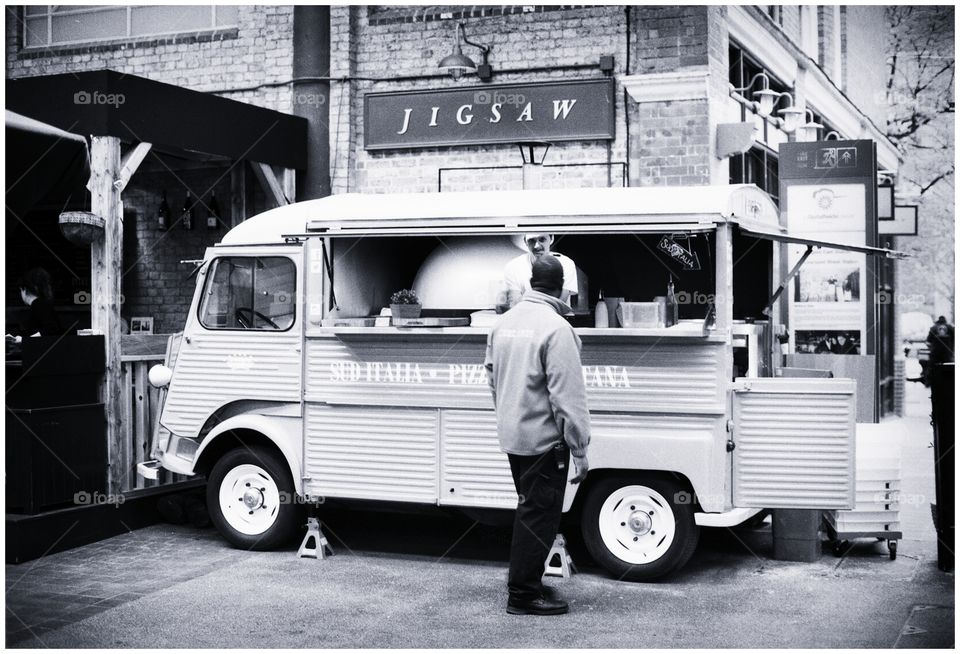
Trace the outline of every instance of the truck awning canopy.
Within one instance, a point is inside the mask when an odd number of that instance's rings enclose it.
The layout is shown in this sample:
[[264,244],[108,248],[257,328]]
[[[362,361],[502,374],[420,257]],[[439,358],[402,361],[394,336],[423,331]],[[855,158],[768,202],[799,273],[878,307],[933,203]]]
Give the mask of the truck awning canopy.
[[559,233],[621,231],[625,232],[704,231],[713,229],[718,222],[738,214],[774,226],[778,223],[777,209],[767,195],[752,185],[721,186],[619,188],[384,194],[341,194],[285,206],[263,213],[243,223],[224,237],[223,244],[282,242],[284,235],[416,235],[515,233],[537,230],[547,230]]
[[893,250],[852,243],[847,243],[814,238],[808,235],[793,234],[778,226],[773,228],[767,225],[746,219],[733,217],[728,220],[736,225],[745,233],[754,237],[781,242],[800,244],[818,248],[824,248],[850,251],[890,258],[906,258],[906,254]]
[[[379,236],[509,234],[538,231],[562,234],[614,232],[648,233],[713,231],[718,223],[731,222],[757,237],[792,242],[805,242],[809,240],[787,234],[779,223],[779,212],[768,195],[753,185],[616,188],[385,194],[344,194],[283,206],[254,217],[225,234],[222,245],[277,243],[294,236]],[[819,241],[813,245],[887,255],[886,250]]]

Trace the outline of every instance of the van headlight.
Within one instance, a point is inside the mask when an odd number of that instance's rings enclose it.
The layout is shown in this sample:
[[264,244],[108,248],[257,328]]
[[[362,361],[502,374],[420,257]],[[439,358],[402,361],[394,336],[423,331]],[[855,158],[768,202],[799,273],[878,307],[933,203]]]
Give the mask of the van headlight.
[[150,368],[148,375],[149,383],[156,388],[164,388],[168,386],[172,378],[172,370],[161,363]]

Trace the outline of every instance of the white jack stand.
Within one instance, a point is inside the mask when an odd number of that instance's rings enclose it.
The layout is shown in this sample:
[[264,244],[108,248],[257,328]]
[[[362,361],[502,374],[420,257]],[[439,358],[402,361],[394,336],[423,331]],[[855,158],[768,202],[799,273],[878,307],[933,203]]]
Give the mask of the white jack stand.
[[[320,528],[318,519],[313,517],[308,517],[307,528],[307,533],[298,551],[298,558],[314,558],[325,559],[334,553],[327,540]],[[313,546],[309,545],[313,538]]]
[[[578,572],[567,550],[565,539],[562,534],[558,534],[555,538],[554,543],[547,557],[544,574],[544,576],[557,576],[565,579],[569,578],[572,574]],[[554,566],[553,559],[557,559],[560,562]]]

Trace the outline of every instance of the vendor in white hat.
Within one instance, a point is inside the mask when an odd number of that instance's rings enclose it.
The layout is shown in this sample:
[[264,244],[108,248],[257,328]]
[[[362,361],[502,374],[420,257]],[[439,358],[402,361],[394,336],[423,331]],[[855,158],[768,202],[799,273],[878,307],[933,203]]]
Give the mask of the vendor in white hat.
[[522,235],[522,245],[528,252],[509,261],[504,268],[504,279],[506,294],[507,308],[513,307],[520,299],[524,292],[531,289],[530,282],[533,262],[545,254],[553,254],[561,263],[564,275],[561,299],[564,303],[569,303],[571,296],[578,294],[578,280],[575,262],[570,258],[551,250],[554,239],[553,234],[539,233],[527,233]]

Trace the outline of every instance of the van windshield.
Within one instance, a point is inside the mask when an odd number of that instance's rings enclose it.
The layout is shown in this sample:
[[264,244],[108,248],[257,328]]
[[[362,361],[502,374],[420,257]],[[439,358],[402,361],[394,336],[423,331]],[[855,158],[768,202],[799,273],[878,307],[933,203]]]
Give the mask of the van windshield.
[[296,269],[292,260],[285,257],[250,257],[230,256],[213,259],[199,309],[199,318],[202,325],[208,329],[286,331],[293,325],[295,317]]

